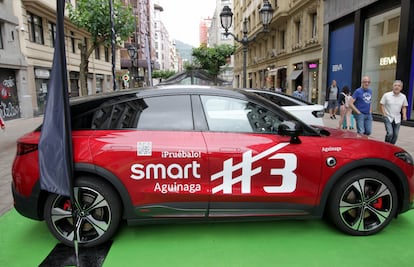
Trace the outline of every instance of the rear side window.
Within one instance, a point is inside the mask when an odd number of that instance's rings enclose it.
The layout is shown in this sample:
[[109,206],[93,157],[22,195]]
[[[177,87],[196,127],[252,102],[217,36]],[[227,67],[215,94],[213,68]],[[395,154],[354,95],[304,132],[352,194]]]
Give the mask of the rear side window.
[[179,95],[177,96],[164,96],[145,98],[146,108],[142,110],[138,121],[137,128],[145,130],[194,130],[190,96],[186,95]]
[[161,96],[159,97],[151,97],[143,99],[130,99],[126,100],[112,99],[103,103],[98,107],[84,113],[73,120],[72,127],[73,130],[88,129],[105,130],[112,129],[131,129],[154,130],[193,130],[193,123],[190,96]]

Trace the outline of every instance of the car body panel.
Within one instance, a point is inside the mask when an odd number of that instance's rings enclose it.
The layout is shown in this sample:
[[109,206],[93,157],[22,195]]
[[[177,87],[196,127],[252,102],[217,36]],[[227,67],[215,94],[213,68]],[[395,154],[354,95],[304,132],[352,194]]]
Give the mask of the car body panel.
[[[243,90],[233,90],[204,87],[177,86],[173,88],[151,89],[92,97],[87,100],[76,100],[72,101],[75,176],[87,175],[106,181],[121,199],[124,219],[131,223],[141,223],[191,219],[198,220],[261,217],[321,217],[324,213],[330,194],[335,187],[348,173],[364,169],[373,169],[389,177],[397,188],[399,212],[404,212],[411,207],[414,196],[414,167],[397,154],[407,152],[396,146],[361,136],[353,132],[308,125],[268,100]],[[12,187],[16,209],[25,216],[35,219],[44,219],[43,208],[48,192],[41,190],[39,185],[38,152],[35,150],[16,155],[12,169]],[[18,139],[18,145],[37,145],[40,135],[40,128]],[[111,114],[111,107],[117,107],[117,112],[127,114],[124,120],[122,116],[104,118],[103,113]]]

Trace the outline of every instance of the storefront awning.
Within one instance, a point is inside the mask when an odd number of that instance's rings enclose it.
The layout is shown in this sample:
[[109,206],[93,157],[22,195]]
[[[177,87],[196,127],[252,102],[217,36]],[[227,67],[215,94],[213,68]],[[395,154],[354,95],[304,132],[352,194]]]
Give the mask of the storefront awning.
[[302,74],[303,70],[296,70],[292,71],[292,72],[289,77],[289,80],[295,80],[300,76],[298,75]]

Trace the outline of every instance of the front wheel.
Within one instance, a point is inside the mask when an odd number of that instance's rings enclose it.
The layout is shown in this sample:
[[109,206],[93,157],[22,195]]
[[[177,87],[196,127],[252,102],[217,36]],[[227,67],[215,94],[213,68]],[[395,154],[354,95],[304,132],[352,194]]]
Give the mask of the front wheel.
[[[74,197],[76,202],[77,212],[77,236],[78,244],[83,247],[92,247],[103,243],[109,240],[115,233],[119,225],[121,218],[121,204],[117,195],[111,187],[107,183],[91,177],[84,176],[77,178],[74,189]],[[69,197],[54,194],[50,194],[45,204],[44,217],[48,227],[51,232],[59,241],[68,246],[73,246],[74,230],[71,201]]]
[[397,211],[397,192],[392,182],[384,175],[376,171],[368,169],[363,169],[351,173],[347,175],[336,185],[331,194],[328,204],[328,215],[336,226],[341,230],[346,233],[359,236],[375,234],[387,226],[394,217]]

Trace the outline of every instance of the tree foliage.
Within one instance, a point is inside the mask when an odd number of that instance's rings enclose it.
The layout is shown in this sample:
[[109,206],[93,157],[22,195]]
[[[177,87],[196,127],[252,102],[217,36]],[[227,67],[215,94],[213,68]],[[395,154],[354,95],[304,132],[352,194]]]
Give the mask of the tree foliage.
[[[66,5],[69,12],[69,20],[78,27],[84,29],[90,33],[90,41],[86,42],[83,39],[79,46],[81,52],[80,75],[81,87],[82,95],[87,95],[87,81],[89,58],[96,48],[101,46],[110,47],[112,43],[112,34],[109,1],[107,0],[76,0],[76,6],[69,3]],[[113,0],[113,20],[115,36],[115,43],[120,44],[130,36],[135,31],[135,19],[133,15],[131,7],[124,6],[120,0]]]
[[231,55],[233,55],[235,51],[235,47],[231,45],[224,44],[216,46],[211,48],[205,46],[201,46],[198,48],[193,48],[192,52],[192,56],[194,57],[195,64],[199,66],[200,68],[205,70],[211,75],[215,77],[215,83],[217,83],[217,76],[221,73],[222,67],[228,64],[228,61]]
[[175,74],[176,74],[176,72],[172,70],[154,70],[152,74],[152,77],[155,78],[160,78],[164,80],[167,79]]

